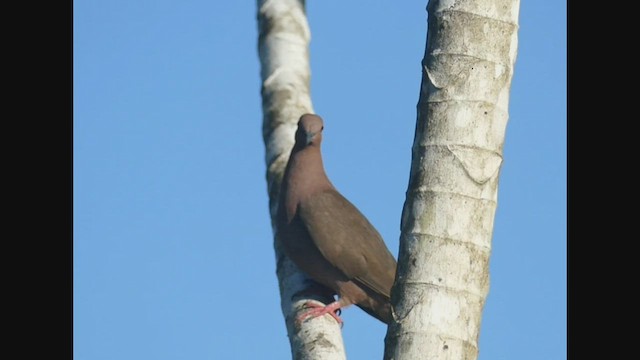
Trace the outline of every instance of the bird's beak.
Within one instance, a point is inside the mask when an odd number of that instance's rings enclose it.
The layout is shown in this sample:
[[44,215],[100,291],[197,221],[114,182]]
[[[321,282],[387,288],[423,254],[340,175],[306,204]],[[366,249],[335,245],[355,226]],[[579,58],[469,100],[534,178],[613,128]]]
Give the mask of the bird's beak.
[[318,132],[315,132],[311,133],[307,133],[306,140],[306,145],[309,145],[312,141],[315,136]]

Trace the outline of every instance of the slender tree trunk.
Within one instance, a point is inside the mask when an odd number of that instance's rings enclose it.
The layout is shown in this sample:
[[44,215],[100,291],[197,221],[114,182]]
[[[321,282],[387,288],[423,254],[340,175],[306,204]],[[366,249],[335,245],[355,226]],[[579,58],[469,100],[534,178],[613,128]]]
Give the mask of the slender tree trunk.
[[414,143],[412,150],[412,167],[402,219],[398,271],[392,295],[394,320],[388,329],[385,341],[385,359],[476,359],[478,355],[478,342],[482,311],[489,288],[489,260],[497,195],[499,173],[508,114],[509,93],[517,49],[519,0],[431,0],[428,5],[428,29]]
[[[305,12],[304,0],[257,0],[259,33],[258,46],[261,66],[263,122],[263,137],[266,150],[267,178],[270,214],[274,236],[277,231],[275,218],[281,181],[294,140],[294,135],[299,117],[306,113],[313,113],[309,89],[310,75],[308,44],[310,40],[310,33]],[[333,300],[332,296],[309,279],[285,256],[279,243],[274,240],[274,246],[276,258],[276,268],[281,298],[281,307],[286,323],[293,359],[300,360],[314,359],[331,360],[346,359],[340,327],[332,317],[326,316],[299,324],[294,320],[302,312],[305,301],[314,300],[327,304]]]

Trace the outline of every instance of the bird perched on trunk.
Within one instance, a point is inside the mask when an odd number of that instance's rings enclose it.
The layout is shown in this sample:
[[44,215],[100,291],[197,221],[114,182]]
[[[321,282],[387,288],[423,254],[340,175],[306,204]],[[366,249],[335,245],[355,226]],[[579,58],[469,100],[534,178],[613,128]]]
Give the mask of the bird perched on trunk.
[[334,291],[339,296],[338,300],[325,306],[309,302],[305,306],[312,309],[301,315],[297,320],[329,314],[341,324],[341,320],[336,311],[353,303],[385,324],[391,322],[390,293],[396,273],[396,261],[377,231],[357,208],[337,191],[328,178],[324,170],[320,147],[322,139],[323,121],[318,115],[306,114],[300,118],[295,136],[295,142],[282,180],[277,217],[277,235],[283,246],[285,253],[297,266],[314,280]]

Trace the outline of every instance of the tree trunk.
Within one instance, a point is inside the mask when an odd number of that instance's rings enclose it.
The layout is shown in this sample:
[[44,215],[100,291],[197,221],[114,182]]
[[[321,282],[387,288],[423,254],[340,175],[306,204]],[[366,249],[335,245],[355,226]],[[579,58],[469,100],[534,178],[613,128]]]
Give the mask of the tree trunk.
[[[294,140],[294,135],[299,117],[306,113],[313,113],[309,87],[310,77],[308,44],[310,40],[310,33],[305,12],[304,0],[257,0],[259,34],[258,47],[261,66],[263,123],[263,137],[266,149],[267,179],[271,220],[274,236],[277,231],[275,218],[277,210],[278,195],[282,178]],[[320,288],[294,265],[284,254],[279,243],[274,240],[274,246],[276,258],[276,268],[281,298],[281,307],[286,323],[293,359],[306,360],[316,359],[329,360],[346,359],[340,326],[333,319],[327,315],[298,325],[294,319],[303,311],[302,305],[309,300],[315,300],[326,304],[334,300],[332,295]]]
[[476,359],[478,355],[478,342],[482,311],[489,288],[489,261],[494,218],[497,202],[498,179],[508,115],[509,92],[517,50],[519,0],[431,0],[427,6],[429,20],[413,148],[410,178],[402,216],[398,272],[392,295],[394,322],[389,326],[385,340],[385,359]]

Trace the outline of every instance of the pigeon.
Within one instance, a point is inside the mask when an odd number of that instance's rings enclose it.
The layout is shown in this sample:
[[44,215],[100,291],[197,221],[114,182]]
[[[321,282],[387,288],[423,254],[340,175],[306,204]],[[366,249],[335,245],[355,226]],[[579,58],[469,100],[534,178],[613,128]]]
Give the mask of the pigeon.
[[322,131],[324,127],[322,118],[313,114],[305,114],[299,119],[294,145],[287,164],[281,186],[277,214],[277,236],[286,255],[313,280],[328,288],[338,296],[338,300],[325,306],[309,301],[305,305],[309,310],[298,317],[298,321],[329,314],[342,326],[342,320],[338,315],[342,308],[355,304],[373,317],[387,324],[392,321],[390,295],[396,272],[396,261],[376,229],[354,205],[338,192],[326,175],[321,154]]

